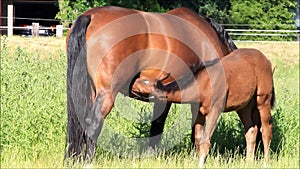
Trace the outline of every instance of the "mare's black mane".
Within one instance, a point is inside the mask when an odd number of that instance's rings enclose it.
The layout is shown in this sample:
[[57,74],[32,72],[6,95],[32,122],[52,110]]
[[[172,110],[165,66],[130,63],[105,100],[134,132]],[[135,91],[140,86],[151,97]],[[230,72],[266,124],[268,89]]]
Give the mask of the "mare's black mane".
[[238,49],[236,45],[235,45],[233,41],[230,37],[227,31],[213,19],[211,18],[206,18],[206,19],[214,29],[218,35],[218,36],[224,44],[227,44],[228,43],[231,50],[232,51],[236,49]]

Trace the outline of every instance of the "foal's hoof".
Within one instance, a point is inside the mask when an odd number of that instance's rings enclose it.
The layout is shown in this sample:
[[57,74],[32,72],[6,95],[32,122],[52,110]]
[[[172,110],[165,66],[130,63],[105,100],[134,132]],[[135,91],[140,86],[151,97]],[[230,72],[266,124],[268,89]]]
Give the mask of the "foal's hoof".
[[155,151],[153,147],[148,147],[147,152],[150,153],[155,153]]
[[93,168],[93,165],[91,164],[85,164],[83,167],[83,169],[89,169]]
[[265,161],[263,164],[263,168],[270,168],[270,167],[269,163]]

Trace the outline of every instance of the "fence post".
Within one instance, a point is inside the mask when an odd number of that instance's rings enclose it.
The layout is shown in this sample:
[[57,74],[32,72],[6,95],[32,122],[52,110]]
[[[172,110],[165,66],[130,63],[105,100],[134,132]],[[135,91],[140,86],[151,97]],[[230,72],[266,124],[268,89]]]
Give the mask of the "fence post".
[[56,25],[56,37],[61,38],[63,35],[63,25]]
[[32,23],[32,36],[34,37],[38,37],[39,35],[39,23]]
[[8,36],[12,36],[13,34],[13,5],[8,5],[7,10],[7,18],[8,16],[7,21],[7,34]]

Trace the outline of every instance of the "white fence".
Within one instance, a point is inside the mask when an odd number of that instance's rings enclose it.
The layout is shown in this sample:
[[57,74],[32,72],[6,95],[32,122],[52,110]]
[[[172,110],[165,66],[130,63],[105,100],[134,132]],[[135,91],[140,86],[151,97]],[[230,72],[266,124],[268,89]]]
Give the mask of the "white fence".
[[[228,35],[241,36],[267,36],[290,37],[294,37],[295,40],[300,41],[300,30],[266,30],[248,29],[224,29],[230,34]],[[38,27],[41,28],[44,30],[55,30],[57,37],[59,37],[63,36],[63,31],[65,31],[69,29],[70,28],[66,28],[61,25],[57,25],[54,27]],[[24,27],[17,26],[13,26],[12,29],[16,31],[19,30],[24,29]],[[9,27],[7,26],[0,26],[0,29],[3,30],[8,30]],[[234,37],[233,40],[235,40]]]
[[[245,35],[252,36],[298,36],[296,35],[300,33],[300,30],[267,30],[249,29],[225,29],[230,35],[234,35],[245,36]],[[282,34],[284,33],[290,33],[288,34]]]
[[[224,29],[230,34],[228,35],[241,36],[266,36],[273,37],[271,36],[286,37],[293,37],[294,40],[299,41],[300,41],[300,30],[266,30],[248,29]],[[70,28],[66,28],[61,25],[57,25],[54,27],[38,27],[38,29],[47,30],[55,30],[57,38],[58,37],[62,37],[63,35],[63,31],[65,31],[69,29]],[[18,31],[19,30],[24,29],[24,27],[17,26],[13,26],[12,28],[14,31]],[[8,30],[9,27],[7,26],[1,26],[0,29],[3,30]],[[36,30],[37,32],[40,30]],[[235,39],[233,38],[233,40],[237,40]]]

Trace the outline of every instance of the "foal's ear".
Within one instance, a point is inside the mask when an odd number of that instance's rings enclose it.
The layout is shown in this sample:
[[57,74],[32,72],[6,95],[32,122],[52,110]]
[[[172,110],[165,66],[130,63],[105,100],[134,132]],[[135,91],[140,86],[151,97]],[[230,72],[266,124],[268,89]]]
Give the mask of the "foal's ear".
[[164,74],[166,75],[161,79],[156,80],[155,85],[155,87],[160,89],[161,87],[162,89],[163,85],[162,81],[163,81],[170,77],[170,73],[166,73],[168,74]]
[[170,77],[170,73],[167,73],[162,79],[158,79],[158,81],[162,82],[163,81]]

